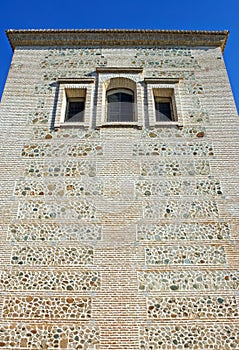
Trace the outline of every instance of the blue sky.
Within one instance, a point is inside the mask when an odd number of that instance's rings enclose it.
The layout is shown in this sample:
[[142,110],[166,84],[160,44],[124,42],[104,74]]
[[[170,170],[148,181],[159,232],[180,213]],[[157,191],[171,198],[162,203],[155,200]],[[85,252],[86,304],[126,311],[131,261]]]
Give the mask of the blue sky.
[[122,0],[118,1],[106,0],[99,1],[95,0],[88,1],[86,0],[20,0],[2,0],[0,6],[0,97],[4,86],[11,59],[12,53],[5,34],[5,29],[59,29],[98,28],[151,29],[207,30],[229,30],[230,34],[224,55],[226,64],[236,103],[239,111],[239,0],[203,0],[199,1],[191,0]]

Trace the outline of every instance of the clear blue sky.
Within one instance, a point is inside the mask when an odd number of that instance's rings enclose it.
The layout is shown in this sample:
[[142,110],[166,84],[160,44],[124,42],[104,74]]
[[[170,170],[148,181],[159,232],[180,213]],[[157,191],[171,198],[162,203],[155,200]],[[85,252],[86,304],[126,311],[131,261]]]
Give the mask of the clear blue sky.
[[0,96],[1,96],[10,62],[12,53],[4,31],[7,29],[62,29],[95,28],[154,29],[204,30],[230,30],[230,35],[224,55],[235,99],[239,111],[239,0],[167,0],[122,0],[118,1],[106,0],[96,1],[98,0],[31,0],[2,0],[0,6]]

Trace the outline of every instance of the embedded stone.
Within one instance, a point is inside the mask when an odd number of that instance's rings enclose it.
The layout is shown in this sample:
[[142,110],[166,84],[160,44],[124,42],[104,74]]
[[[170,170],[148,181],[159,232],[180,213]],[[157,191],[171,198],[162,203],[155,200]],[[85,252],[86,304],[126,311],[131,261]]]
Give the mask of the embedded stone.
[[171,285],[170,288],[171,290],[175,291],[179,289],[180,288],[176,285]]
[[21,339],[20,344],[21,347],[27,347],[28,343],[28,340],[26,338],[22,338],[24,339]]
[[[68,303],[73,303],[74,301],[74,299],[72,298],[67,298],[66,301]],[[82,304],[82,306],[83,306],[83,305]]]
[[29,302],[31,302],[33,299],[33,297],[29,296],[27,298],[26,296],[26,301]]
[[157,134],[153,132],[150,132],[149,135],[152,139],[153,138],[157,137]]
[[149,191],[145,191],[145,193],[143,193],[147,196],[150,196],[151,194],[151,192]]

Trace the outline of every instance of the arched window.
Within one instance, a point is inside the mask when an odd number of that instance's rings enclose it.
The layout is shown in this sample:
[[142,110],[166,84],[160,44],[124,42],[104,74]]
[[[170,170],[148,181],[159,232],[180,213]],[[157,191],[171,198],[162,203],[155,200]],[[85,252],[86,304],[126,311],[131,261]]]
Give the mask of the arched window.
[[107,122],[131,122],[135,121],[134,112],[134,92],[130,89],[122,88],[114,89],[111,89],[106,92],[107,108]]

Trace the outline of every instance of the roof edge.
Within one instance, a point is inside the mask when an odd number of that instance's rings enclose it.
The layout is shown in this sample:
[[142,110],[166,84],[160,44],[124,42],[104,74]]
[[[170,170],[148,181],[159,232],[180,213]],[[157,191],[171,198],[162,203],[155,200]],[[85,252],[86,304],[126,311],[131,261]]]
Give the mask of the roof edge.
[[10,29],[5,31],[13,51],[17,46],[141,46],[196,46],[209,46],[220,47],[223,53],[228,38],[229,32],[228,30],[209,31],[205,30],[164,30],[142,29]]

